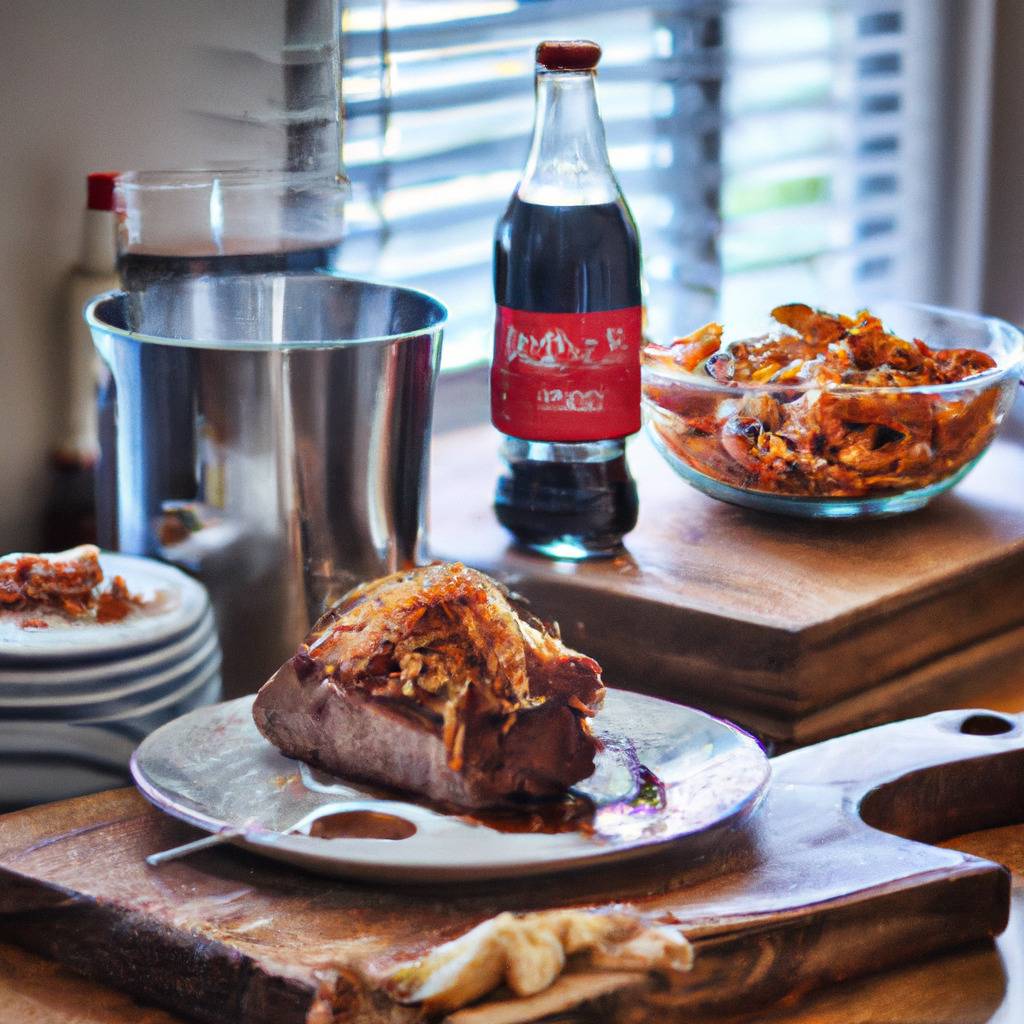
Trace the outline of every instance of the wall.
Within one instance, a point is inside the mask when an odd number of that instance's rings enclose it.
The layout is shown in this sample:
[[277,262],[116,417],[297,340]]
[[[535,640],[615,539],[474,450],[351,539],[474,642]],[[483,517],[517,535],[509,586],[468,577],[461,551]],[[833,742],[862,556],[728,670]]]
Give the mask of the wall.
[[62,360],[58,334],[61,282],[77,252],[87,172],[98,169],[192,167],[219,160],[261,159],[271,146],[266,130],[219,115],[272,109],[280,92],[280,69],[273,60],[283,36],[284,0],[32,0],[2,5],[4,31],[0,36],[0,287],[4,307],[0,335],[0,552],[36,547],[38,514],[45,484],[45,455],[54,409],[54,381]]

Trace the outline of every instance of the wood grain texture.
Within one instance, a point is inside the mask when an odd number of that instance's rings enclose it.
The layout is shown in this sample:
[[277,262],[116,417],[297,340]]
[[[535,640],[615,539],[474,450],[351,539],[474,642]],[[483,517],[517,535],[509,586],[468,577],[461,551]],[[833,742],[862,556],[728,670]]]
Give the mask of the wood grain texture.
[[[778,1006],[737,1015],[694,1016],[688,1024],[1017,1024],[1024,1019],[1024,826],[1011,826],[954,838],[948,846],[1007,865],[1013,873],[1012,908],[1008,927],[995,943],[979,943],[806,994],[795,992]],[[142,1006],[126,994],[86,979],[55,962],[10,945],[0,945],[0,1009],[0,1019],[25,1024],[183,1024],[185,1018]],[[590,989],[559,1005],[576,1005],[573,1016],[558,1015],[563,1024],[607,1024],[608,1019],[599,994]]]
[[[1016,658],[1024,652],[1024,408],[1018,408],[987,456],[959,487],[920,512],[892,519],[856,522],[813,522],[758,513],[713,501],[673,475],[644,437],[635,439],[630,456],[640,491],[641,517],[622,557],[580,564],[554,562],[514,548],[490,509],[498,469],[496,432],[485,427],[444,435],[434,445],[430,552],[437,558],[460,559],[502,578],[533,601],[541,615],[559,620],[566,641],[599,659],[610,684],[690,703],[733,718],[782,743],[807,742],[871,723],[873,713],[890,708],[891,685],[915,674],[918,695],[939,694],[947,684],[965,685],[985,670],[1002,671],[1008,648]],[[930,709],[904,702],[889,718]]]
[[[949,712],[846,737],[777,758],[769,796],[746,828],[696,862],[682,864],[669,852],[633,865],[507,885],[395,890],[340,883],[297,872],[235,850],[212,851],[155,871],[144,866],[143,855],[189,838],[192,830],[152,810],[132,790],[120,790],[0,817],[0,935],[84,973],[199,1020],[286,1024],[308,1020],[315,1007],[339,1020],[406,1021],[418,1019],[417,1011],[395,1007],[360,983],[393,958],[416,954],[503,910],[622,903],[678,921],[696,945],[697,959],[682,1004],[648,1019],[685,1019],[697,1009],[758,1005],[993,935],[1005,926],[1010,877],[994,863],[884,833],[871,825],[930,842],[950,834],[1024,819],[1024,725],[1020,720]],[[657,994],[630,992],[624,1006],[642,1006]],[[975,731],[1006,727],[999,735],[964,734],[963,723]]]

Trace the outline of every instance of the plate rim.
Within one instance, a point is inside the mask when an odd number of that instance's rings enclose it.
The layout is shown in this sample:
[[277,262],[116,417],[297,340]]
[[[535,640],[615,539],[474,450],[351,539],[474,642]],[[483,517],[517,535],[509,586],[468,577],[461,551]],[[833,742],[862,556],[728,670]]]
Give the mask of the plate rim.
[[204,656],[189,659],[188,667],[174,667],[155,676],[141,676],[119,690],[89,691],[84,694],[72,694],[61,697],[50,696],[34,701],[30,698],[3,698],[0,702],[0,718],[7,721],[56,721],[79,722],[101,715],[104,707],[129,703],[142,708],[162,700],[173,693],[186,692],[199,676],[207,677],[213,669],[221,667],[222,658],[219,649],[211,642],[208,649],[196,653]]

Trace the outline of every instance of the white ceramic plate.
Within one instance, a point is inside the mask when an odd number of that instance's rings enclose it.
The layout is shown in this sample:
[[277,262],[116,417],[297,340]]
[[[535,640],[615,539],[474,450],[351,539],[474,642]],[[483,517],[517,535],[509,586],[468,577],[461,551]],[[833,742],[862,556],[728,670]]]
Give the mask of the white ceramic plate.
[[133,743],[102,728],[57,722],[0,722],[0,759],[7,755],[24,754],[35,756],[55,755],[60,756],[81,757],[105,767],[126,766],[133,749]]
[[[512,834],[398,799],[384,799],[285,758],[257,732],[251,717],[251,696],[192,712],[152,733],[132,756],[132,774],[139,789],[156,807],[205,831],[246,830],[236,842],[254,851],[322,873],[405,883],[500,878],[552,872],[599,862],[626,860],[667,844],[702,852],[753,811],[766,790],[771,768],[757,743],[741,730],[694,709],[623,691],[608,690],[605,706],[593,723],[604,744],[594,775],[580,787],[597,805],[592,836],[580,832]],[[415,826],[415,833],[403,839],[319,838],[304,834],[318,816],[365,810],[390,815]],[[649,769],[662,788],[642,773]]]
[[[5,611],[0,614],[0,664],[7,666],[29,662],[62,660],[84,663],[91,660],[109,660],[172,642],[194,629],[210,606],[204,587],[176,568],[150,559],[102,551],[100,561],[106,582],[117,574],[124,578],[129,590],[147,600],[160,600],[157,609],[134,612],[120,622],[99,625],[93,619],[71,620],[58,613],[43,614]],[[25,618],[41,618],[48,622],[48,629],[24,629],[21,624]]]
[[180,685],[143,704],[127,705],[76,720],[75,724],[101,724],[105,726],[118,725],[135,734],[139,739],[168,722],[199,706],[212,706],[221,696],[220,656],[212,659]]
[[0,667],[0,707],[4,699],[21,697],[66,699],[82,694],[88,695],[100,690],[123,687],[143,678],[152,677],[173,668],[178,668],[201,649],[208,648],[212,640],[216,646],[215,625],[212,610],[208,610],[196,627],[182,638],[143,654],[93,663],[81,667],[59,660],[53,663],[40,661],[11,668]]
[[68,694],[46,689],[42,693],[9,697],[5,693],[0,698],[0,718],[23,717],[52,717],[66,720],[98,716],[106,717],[114,708],[126,710],[172,695],[190,686],[199,675],[208,676],[213,669],[220,669],[221,656],[216,635],[211,635],[203,646],[175,665],[156,673],[147,674],[109,686],[96,685],[93,689],[83,692]]

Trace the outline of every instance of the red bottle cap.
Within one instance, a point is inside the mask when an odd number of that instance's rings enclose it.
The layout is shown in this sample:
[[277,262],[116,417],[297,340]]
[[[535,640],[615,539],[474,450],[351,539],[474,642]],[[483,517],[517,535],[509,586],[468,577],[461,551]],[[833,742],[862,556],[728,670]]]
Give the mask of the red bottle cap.
[[597,43],[587,40],[548,40],[540,43],[536,49],[536,63],[550,71],[586,71],[595,69],[602,55],[601,47]]
[[119,172],[113,171],[89,173],[87,180],[87,208],[91,210],[114,211],[114,193],[115,185]]

